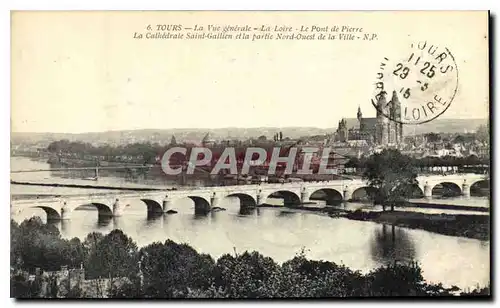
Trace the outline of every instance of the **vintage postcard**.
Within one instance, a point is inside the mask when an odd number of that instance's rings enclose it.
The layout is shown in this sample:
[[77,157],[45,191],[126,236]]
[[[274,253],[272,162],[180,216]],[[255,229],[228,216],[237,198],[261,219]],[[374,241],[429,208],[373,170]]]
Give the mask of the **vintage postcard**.
[[225,298],[230,299],[443,296],[490,296],[490,183],[489,12],[480,11],[12,11],[11,16],[11,214],[10,281],[12,298]]

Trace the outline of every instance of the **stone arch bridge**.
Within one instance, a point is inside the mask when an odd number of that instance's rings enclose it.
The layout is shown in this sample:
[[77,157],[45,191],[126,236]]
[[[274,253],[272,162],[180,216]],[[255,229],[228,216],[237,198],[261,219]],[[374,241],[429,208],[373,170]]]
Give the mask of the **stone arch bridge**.
[[[20,211],[26,208],[40,208],[44,210],[50,220],[70,219],[72,211],[81,206],[94,206],[98,211],[99,217],[118,217],[126,214],[126,205],[132,200],[142,200],[149,215],[161,215],[175,209],[174,205],[176,200],[187,198],[192,200],[195,205],[195,211],[206,211],[219,206],[221,199],[228,197],[237,197],[240,201],[240,207],[254,207],[264,204],[269,198],[278,197],[284,199],[284,205],[292,206],[310,202],[312,196],[320,192],[328,199],[344,201],[351,200],[358,190],[369,188],[365,181],[358,179],[349,180],[343,180],[273,184],[203,187],[190,189],[119,194],[76,196],[53,198],[16,200],[11,202],[11,208]],[[446,186],[465,196],[470,196],[470,187],[476,183],[489,180],[485,175],[471,174],[455,174],[444,176],[438,175],[418,176],[419,186],[415,187],[422,197],[432,198],[433,190],[437,185]]]

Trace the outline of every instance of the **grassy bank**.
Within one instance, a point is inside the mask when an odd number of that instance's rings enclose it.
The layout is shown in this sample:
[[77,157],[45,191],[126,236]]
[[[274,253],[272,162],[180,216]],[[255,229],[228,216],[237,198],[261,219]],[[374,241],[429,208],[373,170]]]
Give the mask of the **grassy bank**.
[[490,217],[486,215],[447,214],[431,214],[412,212],[397,211],[375,212],[365,212],[358,210],[345,215],[346,218],[354,220],[370,221],[415,229],[420,229],[441,234],[483,240],[489,240],[490,236]]
[[[383,212],[371,211],[360,211],[362,210],[351,211],[337,208],[327,207],[321,208],[315,207],[299,206],[292,209],[327,214],[331,217],[342,217],[353,220],[365,221],[369,221],[414,229],[419,229],[440,234],[454,236],[483,240],[489,240],[490,236],[490,219],[489,215],[448,214],[432,214],[404,211],[387,211]],[[259,207],[289,209],[282,206],[268,205]]]

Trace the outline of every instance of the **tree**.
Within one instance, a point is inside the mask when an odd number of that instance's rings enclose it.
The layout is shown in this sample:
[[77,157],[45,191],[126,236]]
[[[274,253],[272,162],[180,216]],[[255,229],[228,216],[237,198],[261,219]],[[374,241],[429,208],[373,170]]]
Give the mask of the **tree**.
[[214,261],[209,255],[199,254],[191,247],[185,244],[178,244],[168,239],[164,244],[156,242],[141,249],[139,253],[140,255],[142,271],[144,276],[144,293],[146,297],[155,298],[163,298],[184,297],[188,296],[190,290],[208,289],[212,282],[212,278],[214,265]]
[[425,134],[425,136],[428,142],[435,143],[435,142],[439,142],[441,140],[441,136],[439,134],[433,133],[427,133],[429,134]]
[[356,157],[351,157],[347,163],[346,162],[345,167],[350,168],[357,168],[361,167],[361,163],[359,159]]
[[[59,231],[54,225],[48,224],[44,224],[39,217],[34,217],[22,222],[18,230],[11,235],[11,242],[15,243],[14,253],[15,255],[15,262],[27,271],[32,272],[37,268],[44,270],[58,270],[63,265],[69,265],[68,260],[65,256],[65,252],[68,247],[69,242],[62,239]],[[18,237],[14,240],[12,237]]]
[[280,130],[279,135],[279,140],[282,141],[283,141],[283,134]]
[[109,290],[108,296],[111,298],[127,298],[131,299],[144,297],[140,283],[139,279],[134,279],[131,281],[127,281],[121,284],[112,284]]
[[19,226],[15,221],[11,219],[11,238],[10,259],[11,265],[14,269],[21,268],[22,266],[21,252],[22,252],[21,230]]
[[279,268],[273,259],[264,256],[256,252],[245,252],[235,257],[228,254],[221,256],[217,261],[215,273],[215,286],[222,288],[228,294],[230,298],[253,298],[264,297],[263,292],[265,288],[267,279],[273,275]]
[[458,135],[454,138],[454,142],[457,143],[464,143],[465,141],[465,137],[462,135]]
[[[280,271],[281,277],[281,292],[277,295],[280,297],[291,297],[295,296],[308,297],[333,297],[362,296],[364,281],[363,276],[358,272],[354,272],[342,265],[340,266],[332,262],[307,260],[303,252],[282,265]],[[288,286],[289,290],[284,289],[283,286],[287,286],[287,284],[292,284],[293,288]],[[288,293],[291,291],[298,295]]]
[[86,266],[87,274],[90,278],[107,277],[113,278],[134,276],[138,269],[137,258],[137,245],[131,238],[126,236],[121,230],[113,230],[97,243],[95,250],[90,253]]
[[78,268],[85,260],[86,255],[85,250],[83,244],[78,238],[74,238],[68,241],[62,238],[62,248],[61,252],[63,263],[67,265],[71,268]]
[[96,248],[98,243],[104,238],[104,234],[97,232],[90,232],[92,233],[88,233],[83,243],[84,250],[86,255],[89,256],[91,252],[95,251]]
[[396,263],[372,270],[366,277],[369,285],[370,296],[420,296],[425,295],[424,286],[425,286],[421,268],[415,262],[409,265],[401,264]]
[[480,162],[479,158],[475,155],[471,155],[465,158],[465,164],[471,166],[480,164]]
[[11,276],[10,283],[10,296],[13,298],[39,298],[41,289],[41,283],[40,279],[36,279],[33,281],[26,280],[22,275]]
[[476,133],[476,137],[479,141],[484,142],[485,142],[489,141],[490,137],[489,130],[490,130],[489,126],[489,122],[487,125],[480,125],[477,129]]
[[259,136],[257,140],[260,142],[264,142],[267,141],[267,137],[264,135],[260,136]]
[[172,135],[170,143],[170,146],[176,146],[177,144],[177,143],[176,139],[174,135]]
[[398,150],[390,149],[385,149],[380,153],[376,153],[369,157],[365,164],[366,168],[363,174],[363,179],[369,181],[369,186],[376,189],[375,197],[373,196],[375,203],[382,204],[384,211],[386,205],[390,205],[393,212],[394,205],[411,197],[414,189],[414,185],[418,185],[417,176],[417,170],[412,159],[408,156],[402,155]]

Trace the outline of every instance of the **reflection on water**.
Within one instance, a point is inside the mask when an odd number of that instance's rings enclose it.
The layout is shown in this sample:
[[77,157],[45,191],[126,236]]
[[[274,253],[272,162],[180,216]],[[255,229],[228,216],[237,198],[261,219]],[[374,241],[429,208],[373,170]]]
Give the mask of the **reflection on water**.
[[250,216],[257,215],[257,217],[260,213],[260,209],[255,207],[241,207],[238,214],[241,216]]
[[383,224],[381,228],[375,229],[372,241],[371,242],[371,255],[374,261],[378,263],[385,264],[393,263],[395,261],[399,261],[408,262],[416,259],[416,249],[411,237],[404,229],[398,228],[392,225]]

